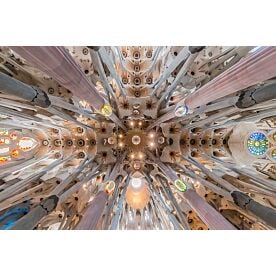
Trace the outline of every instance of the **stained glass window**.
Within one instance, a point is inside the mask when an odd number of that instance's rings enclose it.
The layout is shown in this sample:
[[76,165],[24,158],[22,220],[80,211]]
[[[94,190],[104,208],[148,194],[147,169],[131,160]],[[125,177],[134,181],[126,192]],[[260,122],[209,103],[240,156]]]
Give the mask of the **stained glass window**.
[[247,143],[247,147],[250,153],[256,156],[259,156],[265,154],[268,149],[269,143],[267,138],[265,134],[261,132],[253,132],[248,138]]
[[8,129],[0,129],[0,136],[3,136],[8,135]]
[[273,149],[271,153],[272,158],[275,159],[276,159],[276,149]]
[[9,156],[1,156],[0,159],[0,163],[4,163],[11,160],[11,156],[7,155]]
[[5,144],[9,144],[10,142],[11,141],[7,138],[0,138],[0,145]]
[[7,148],[0,148],[0,154],[6,153],[9,152],[9,147],[5,147]]
[[32,149],[36,145],[36,141],[33,139],[29,137],[23,137],[19,140],[18,144],[19,148],[20,149],[24,151],[28,151]]
[[17,157],[19,155],[19,151],[17,150],[13,150],[12,152],[12,156],[15,157]]
[[112,194],[115,188],[115,185],[114,181],[109,181],[109,182],[105,187],[105,189],[106,193],[111,194]]
[[183,180],[177,179],[174,183],[176,187],[179,191],[184,192],[187,190],[187,186],[184,182]]
[[11,141],[12,140],[16,140],[17,139],[17,135],[15,133],[11,133],[10,136]]

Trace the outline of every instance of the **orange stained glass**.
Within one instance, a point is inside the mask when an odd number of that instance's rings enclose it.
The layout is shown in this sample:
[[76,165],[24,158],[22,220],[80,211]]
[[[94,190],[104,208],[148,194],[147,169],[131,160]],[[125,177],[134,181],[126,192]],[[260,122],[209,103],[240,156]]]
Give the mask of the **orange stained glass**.
[[1,156],[0,159],[0,163],[4,163],[10,161],[11,160],[11,156]]
[[9,144],[10,142],[9,138],[0,138],[0,145],[5,144]]
[[12,152],[12,156],[15,157],[17,157],[19,155],[19,151],[17,150],[13,150]]
[[17,139],[17,135],[15,133],[11,133],[10,136],[11,141],[12,140],[16,140]]

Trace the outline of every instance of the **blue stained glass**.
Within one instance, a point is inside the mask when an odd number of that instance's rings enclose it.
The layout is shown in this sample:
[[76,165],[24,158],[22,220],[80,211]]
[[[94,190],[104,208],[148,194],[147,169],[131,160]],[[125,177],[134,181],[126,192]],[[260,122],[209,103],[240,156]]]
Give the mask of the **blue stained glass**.
[[266,153],[267,149],[268,151],[269,144],[268,140],[265,134],[261,132],[253,132],[249,137],[247,141],[247,147],[250,153],[256,156],[260,156]]

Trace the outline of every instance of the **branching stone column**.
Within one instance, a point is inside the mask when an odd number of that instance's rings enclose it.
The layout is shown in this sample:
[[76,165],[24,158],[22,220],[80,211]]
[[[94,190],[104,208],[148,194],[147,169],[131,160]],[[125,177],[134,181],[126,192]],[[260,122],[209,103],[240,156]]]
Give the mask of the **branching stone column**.
[[148,129],[152,128],[175,117],[181,117],[192,111],[196,108],[229,95],[269,79],[276,76],[276,47],[263,47],[262,49],[250,54],[218,76],[203,86],[193,93],[190,94],[176,105],[175,109],[165,114],[156,120]]
[[240,207],[245,210],[249,211],[262,220],[266,222],[266,223],[274,228],[276,228],[276,211],[273,209],[263,205],[257,202],[244,193],[237,191],[233,191],[232,194],[235,203]]
[[115,188],[115,181],[121,164],[120,159],[113,168],[108,178],[107,183],[106,182],[101,185],[98,192],[90,204],[85,212],[83,217],[80,222],[75,229],[80,230],[94,230],[103,214],[104,209],[106,205],[110,194],[112,194]]
[[2,92],[9,95],[12,95],[25,100],[31,102],[36,105],[44,108],[49,107],[51,103],[46,93],[41,90],[37,87],[33,87],[13,78],[5,74],[0,72],[0,92]]
[[[235,230],[236,228],[229,222],[216,210],[211,206],[192,189],[188,188],[186,191],[182,192],[179,191],[178,193],[191,207],[208,227],[213,230]],[[162,162],[161,169],[174,184],[179,180],[177,176],[173,170],[164,164]]]
[[38,224],[40,220],[54,210],[57,205],[58,201],[58,197],[54,195],[52,195],[44,200],[27,214],[16,222],[10,229],[13,230],[30,230],[34,229],[37,224]]
[[193,109],[204,104],[208,103],[236,92],[276,76],[276,47],[265,47],[253,53],[248,55],[223,73],[199,89],[195,92],[187,96],[185,100],[185,104],[189,109]]
[[88,207],[83,217],[80,222],[75,229],[78,230],[95,230],[98,223],[108,199],[108,194],[104,191],[99,191],[93,200]]
[[67,50],[63,47],[43,47],[39,46],[25,47],[17,47],[10,47],[12,49],[28,61],[34,66],[53,78],[79,98],[86,101],[97,111],[104,116],[108,117],[123,128],[125,128],[118,118],[112,111],[111,106],[106,103],[92,83],[88,79],[86,75],[82,72],[80,68],[75,62],[73,58]]
[[199,216],[206,225],[212,230],[236,230],[236,228],[229,222],[218,212],[212,207],[192,189],[188,189],[185,193],[181,194],[181,195],[187,202],[191,207]]

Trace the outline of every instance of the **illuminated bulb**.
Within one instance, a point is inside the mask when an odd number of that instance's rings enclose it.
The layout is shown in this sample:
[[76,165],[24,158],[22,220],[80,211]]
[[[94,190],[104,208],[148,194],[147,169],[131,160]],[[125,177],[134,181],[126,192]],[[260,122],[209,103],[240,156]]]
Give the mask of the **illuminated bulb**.
[[134,176],[131,180],[130,185],[134,188],[140,188],[142,185],[142,180],[139,178],[134,178]]
[[121,142],[119,143],[119,147],[123,147],[124,144]]
[[143,154],[141,152],[139,155],[140,160],[141,159],[143,158]]
[[132,138],[132,142],[135,146],[136,145],[140,144],[141,140],[140,136],[136,135],[135,134]]
[[152,141],[150,144],[150,147],[154,147],[154,143]]
[[132,178],[126,192],[126,200],[130,207],[134,208],[135,209],[143,209],[148,203],[150,199],[150,194],[148,189],[147,186],[143,180],[139,178]]
[[153,138],[154,136],[153,132],[152,134],[151,132],[149,135],[150,138]]
[[134,122],[132,120],[130,123],[130,126],[134,126]]
[[163,138],[162,136],[158,138],[158,142],[159,144],[163,144],[165,141],[164,136]]
[[131,159],[134,159],[135,155],[134,157],[134,154],[132,154],[130,155]]
[[141,126],[142,126],[142,122],[139,122],[138,125]]
[[113,145],[114,143],[115,145],[115,141],[114,137],[109,137],[107,140],[109,144]]
[[118,135],[119,138],[123,138],[123,135],[121,134]]

